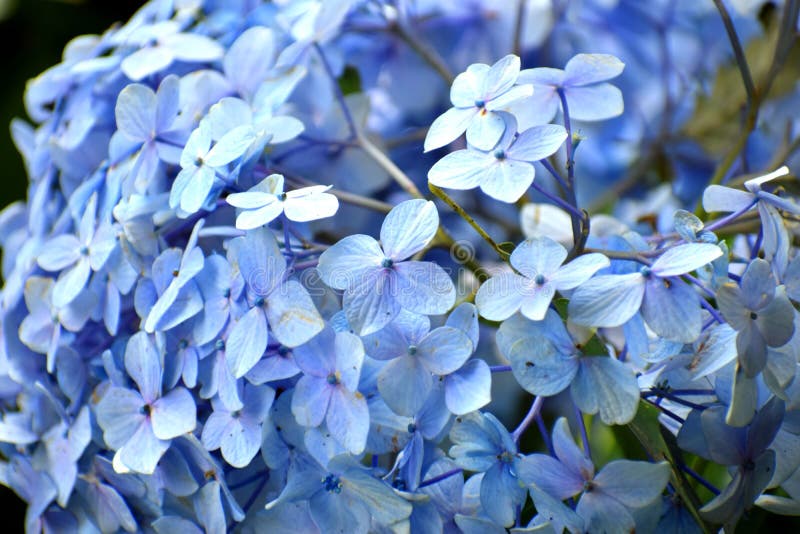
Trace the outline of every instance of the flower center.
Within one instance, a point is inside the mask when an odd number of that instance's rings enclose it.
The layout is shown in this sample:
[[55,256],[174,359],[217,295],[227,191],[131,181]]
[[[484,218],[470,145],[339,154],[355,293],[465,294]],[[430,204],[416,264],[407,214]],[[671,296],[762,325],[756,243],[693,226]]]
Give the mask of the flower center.
[[496,159],[500,160],[504,160],[506,157],[505,151],[502,149],[496,149],[493,154]]
[[330,493],[334,493],[337,494],[341,493],[342,488],[342,484],[340,479],[336,475],[330,474],[323,478],[322,482],[324,489]]
[[544,285],[546,281],[545,277],[541,274],[537,274],[535,278],[534,279],[535,283],[540,286]]
[[392,268],[394,263],[392,259],[390,258],[384,258],[381,264],[383,268]]
[[485,102],[485,101],[481,99],[478,99],[474,101],[475,108],[476,107],[480,108],[484,108],[486,103]]
[[412,356],[417,354],[418,350],[418,349],[416,345],[410,345],[407,349],[407,353]]
[[652,273],[652,272],[651,268],[647,266],[643,266],[640,270],[641,275],[646,278],[650,277]]
[[751,312],[750,315],[750,319],[752,320],[756,320],[758,318],[758,314],[754,312]]
[[335,385],[339,384],[339,379],[336,373],[330,373],[327,377],[327,383],[331,385]]

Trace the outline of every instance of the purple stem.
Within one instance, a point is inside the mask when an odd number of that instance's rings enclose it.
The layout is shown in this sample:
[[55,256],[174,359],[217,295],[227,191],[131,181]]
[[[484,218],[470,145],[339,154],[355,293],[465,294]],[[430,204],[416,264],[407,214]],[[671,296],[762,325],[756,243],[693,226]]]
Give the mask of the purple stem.
[[515,443],[518,442],[520,437],[535,419],[540,411],[543,403],[544,397],[538,395],[534,400],[526,416],[517,428],[513,431],[512,436]]
[[745,207],[726,216],[704,227],[704,230],[713,231],[733,221],[754,207],[758,200],[756,199]]
[[455,475],[462,473],[464,471],[460,468],[456,468],[431,478],[424,481],[419,484],[418,488],[422,488],[442,481]]

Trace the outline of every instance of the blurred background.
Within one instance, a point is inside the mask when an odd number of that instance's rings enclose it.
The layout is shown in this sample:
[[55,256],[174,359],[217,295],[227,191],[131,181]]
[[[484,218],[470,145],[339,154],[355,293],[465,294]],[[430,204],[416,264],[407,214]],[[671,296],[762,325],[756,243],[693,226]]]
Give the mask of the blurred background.
[[24,198],[27,181],[22,161],[11,139],[9,131],[10,120],[15,117],[28,119],[23,104],[23,94],[27,81],[60,61],[63,48],[67,42],[78,35],[101,33],[116,22],[127,20],[143,2],[136,0],[0,0],[0,41],[3,52],[0,56],[0,71],[4,80],[0,87],[0,160],[3,170],[3,179],[0,188],[0,208],[15,200]]
[[[60,61],[63,48],[67,42],[78,35],[101,33],[115,22],[127,20],[143,2],[135,0],[0,0],[0,60],[0,70],[3,80],[0,84],[0,161],[2,165],[2,181],[0,185],[0,209],[13,201],[25,198],[27,179],[21,157],[13,144],[9,131],[10,122],[15,116],[28,120],[23,103],[23,95],[27,81]],[[11,517],[6,517],[3,532],[23,532],[25,504],[10,490],[0,485],[0,503],[4,509],[11,512]]]

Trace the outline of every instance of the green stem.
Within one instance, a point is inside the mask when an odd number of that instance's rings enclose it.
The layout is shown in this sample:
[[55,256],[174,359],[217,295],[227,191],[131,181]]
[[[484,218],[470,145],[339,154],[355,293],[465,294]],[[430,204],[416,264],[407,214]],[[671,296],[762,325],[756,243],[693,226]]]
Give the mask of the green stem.
[[488,234],[465,210],[440,188],[430,183],[428,186],[431,192],[443,201],[461,217],[488,243],[489,243],[498,255],[503,261],[507,261],[510,256],[508,252],[504,251]]
[[675,438],[664,433],[658,420],[658,409],[642,401],[634,418],[627,426],[647,451],[654,461],[665,461],[669,463],[671,470],[670,481],[681,500],[704,533],[709,534],[709,528],[700,515],[698,509],[701,503],[694,489],[687,480],[681,468],[683,462],[676,444],[670,445],[665,437]]

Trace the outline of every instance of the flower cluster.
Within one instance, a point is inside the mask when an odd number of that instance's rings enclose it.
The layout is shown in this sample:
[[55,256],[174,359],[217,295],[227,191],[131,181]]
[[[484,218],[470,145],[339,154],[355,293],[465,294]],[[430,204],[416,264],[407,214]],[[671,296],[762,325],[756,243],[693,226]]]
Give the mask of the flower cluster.
[[[792,178],[800,129],[795,110],[800,94],[796,61],[799,1],[762,13],[668,1],[519,2],[519,8],[488,0],[450,3],[376,0],[150,0],[124,25],[68,43],[61,62],[30,82],[24,98],[32,124],[17,119],[11,129],[29,173],[28,197],[0,213],[3,287],[0,293],[0,481],[27,502],[26,531],[135,532],[506,532],[703,532],[721,526],[730,530],[755,507],[776,514],[800,515],[800,254],[794,245],[800,211]],[[614,424],[627,426],[646,454],[612,461],[601,439]],[[749,69],[739,36],[758,51],[771,46],[771,65]]]

